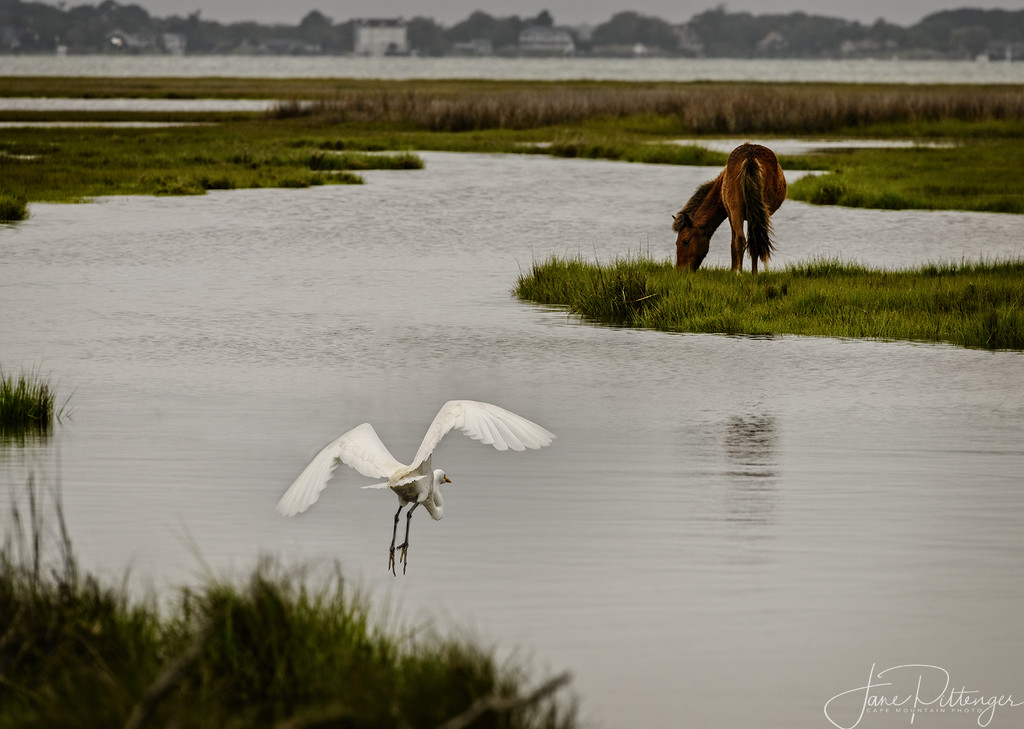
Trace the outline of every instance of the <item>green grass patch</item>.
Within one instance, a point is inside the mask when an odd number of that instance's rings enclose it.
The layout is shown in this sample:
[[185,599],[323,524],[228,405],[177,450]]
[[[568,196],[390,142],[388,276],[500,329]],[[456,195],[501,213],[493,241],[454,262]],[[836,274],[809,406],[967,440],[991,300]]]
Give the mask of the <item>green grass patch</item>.
[[394,727],[436,727],[468,713],[469,728],[570,729],[576,725],[573,703],[559,701],[554,693],[569,680],[563,674],[534,690],[523,666],[498,660],[493,650],[466,638],[446,636],[429,627],[376,619],[367,599],[337,571],[290,570],[265,559],[243,580],[208,579],[202,586],[183,590],[167,599],[132,597],[124,585],[111,586],[82,571],[75,559],[57,493],[52,497],[57,515],[56,529],[47,523],[46,493],[29,483],[28,495],[15,502],[0,557],[0,727],[179,727],[183,729],[263,727],[345,727],[355,729]]
[[831,171],[826,174],[803,177],[789,187],[789,198],[818,204],[887,209],[957,209],[983,212],[1024,213],[1024,145],[996,140],[968,140],[953,148],[869,149],[856,150],[844,155],[834,155],[810,158],[809,162]]
[[678,274],[671,263],[633,257],[602,265],[577,258],[556,258],[534,264],[531,270],[521,275],[514,292],[522,300],[562,307],[590,322],[667,331],[760,335],[785,334],[941,342],[987,349],[1024,349],[1024,260],[989,264],[931,265],[915,270],[875,270],[823,260],[751,276],[716,268]]
[[413,169],[422,167],[421,159],[407,151],[392,153],[332,152],[320,147],[327,140],[303,122],[273,124],[258,118],[227,121],[209,125],[144,128],[67,127],[63,128],[18,128],[7,130],[0,149],[4,154],[4,184],[22,191],[27,201],[74,202],[101,195],[132,194],[165,195],[197,195],[207,191],[269,187],[304,187],[327,184],[361,184],[360,171],[382,169]]
[[424,165],[421,157],[409,152],[403,152],[395,154],[372,154],[347,151],[341,152],[317,150],[311,154],[309,161],[309,168],[315,170],[347,171],[356,170],[399,170],[422,169]]
[[566,132],[556,135],[552,143],[535,146],[534,151],[567,158],[597,158],[639,163],[705,166],[724,165],[729,155],[713,151],[699,145],[647,142],[626,134],[602,133],[595,134]]
[[15,222],[23,220],[28,217],[27,201],[26,195],[8,190],[0,189],[0,222]]
[[66,412],[68,398],[60,399],[55,386],[37,371],[20,372],[16,374],[6,372],[0,365],[0,439],[17,438],[32,434],[43,435],[49,432],[55,423],[59,422]]

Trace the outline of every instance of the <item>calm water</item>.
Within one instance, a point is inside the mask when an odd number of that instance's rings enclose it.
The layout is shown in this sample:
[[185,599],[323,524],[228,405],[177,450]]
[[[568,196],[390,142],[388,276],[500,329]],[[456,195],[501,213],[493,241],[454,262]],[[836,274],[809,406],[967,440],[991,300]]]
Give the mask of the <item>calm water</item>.
[[434,78],[545,79],[553,80],[586,79],[641,81],[692,81],[697,80],[803,82],[826,81],[862,83],[1024,83],[1024,63],[958,61],[709,59],[655,59],[431,58],[292,57],[256,56],[67,56],[16,56],[0,55],[0,75],[95,76],[189,76],[302,78],[331,77],[405,79]]
[[[922,663],[947,669],[955,687],[1023,697],[1024,601],[1024,360],[1021,356],[919,344],[789,337],[763,338],[665,334],[588,326],[509,297],[518,270],[553,253],[608,258],[639,250],[667,258],[671,250],[670,215],[713,170],[520,156],[430,155],[424,171],[368,172],[366,186],[221,192],[197,198],[115,198],[78,206],[34,205],[30,221],[0,230],[0,359],[6,368],[39,365],[73,394],[74,416],[48,447],[0,450],[2,500],[22,495],[29,471],[46,483],[61,479],[72,538],[85,566],[162,590],[197,579],[204,567],[243,574],[263,551],[295,563],[340,561],[346,574],[413,624],[465,627],[532,660],[538,672],[571,669],[586,717],[599,727],[830,727],[822,709],[829,698],[865,684],[870,669]],[[367,480],[344,468],[314,509],[292,521],[274,514],[276,499],[321,445],[359,422],[371,421],[399,460],[410,457],[441,402],[454,396],[498,402],[558,433],[552,448],[522,454],[500,453],[453,433],[433,459],[452,476],[444,521],[414,518],[408,575],[394,579],[385,569],[395,498],[356,488]],[[934,260],[1024,255],[1017,217],[959,213],[906,213],[814,208],[789,200],[776,215],[780,263],[826,254],[894,267]],[[977,714],[918,715],[914,727],[974,727]],[[852,726],[859,704],[854,697],[831,704],[840,725]],[[866,716],[861,727],[909,727],[909,715]],[[990,727],[1020,726],[1023,708],[999,708]],[[713,241],[712,263],[728,264],[726,232]]]
[[[270,108],[277,102],[265,100],[231,99],[161,99],[115,98],[11,97],[0,98],[0,111],[116,111],[139,112],[219,112],[223,111],[246,112],[261,112]],[[6,122],[5,125],[14,126],[19,122]],[[54,122],[50,125],[67,124],[66,122]],[[40,125],[39,121],[31,123],[35,126]]]

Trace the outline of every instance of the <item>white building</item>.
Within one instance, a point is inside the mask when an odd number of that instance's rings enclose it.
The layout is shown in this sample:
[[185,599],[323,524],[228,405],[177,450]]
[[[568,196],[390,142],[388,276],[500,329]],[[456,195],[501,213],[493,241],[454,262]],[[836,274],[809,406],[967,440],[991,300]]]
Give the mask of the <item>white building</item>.
[[168,53],[175,55],[184,55],[187,48],[187,38],[184,34],[176,33],[164,33],[162,36],[162,43],[164,50]]
[[688,24],[682,24],[674,27],[678,40],[678,50],[685,55],[699,57],[704,55],[704,46],[694,28]]
[[406,21],[402,18],[392,19],[358,19],[354,21],[355,25],[354,51],[356,55],[371,56],[398,55],[408,54],[409,50]]
[[558,55],[573,55],[575,51],[575,42],[571,33],[567,28],[539,26],[534,26],[525,29],[520,32],[518,40],[518,47],[521,52],[533,54]]

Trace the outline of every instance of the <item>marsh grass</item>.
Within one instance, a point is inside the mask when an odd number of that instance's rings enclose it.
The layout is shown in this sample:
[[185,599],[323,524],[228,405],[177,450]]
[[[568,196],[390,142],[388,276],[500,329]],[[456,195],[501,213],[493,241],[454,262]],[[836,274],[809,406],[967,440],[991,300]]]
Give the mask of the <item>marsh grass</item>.
[[68,398],[60,399],[57,394],[57,388],[36,370],[19,372],[18,374],[8,373],[0,365],[0,439],[15,438],[27,435],[48,433],[66,414]]
[[[209,191],[265,187],[305,187],[328,184],[357,184],[363,182],[357,171],[376,169],[410,169],[423,166],[421,160],[407,151],[396,154],[328,153],[317,147],[321,140],[308,136],[308,128],[290,126],[286,129],[251,120],[196,127],[171,127],[152,129],[118,128],[20,128],[8,130],[1,145],[7,154],[4,173],[5,184],[24,191],[29,200],[72,202],[96,196],[115,194],[196,195]],[[306,143],[295,143],[298,136]],[[31,156],[23,151],[36,150]]]
[[689,144],[664,144],[639,142],[625,135],[590,135],[579,133],[564,133],[556,136],[550,145],[536,147],[535,151],[548,153],[558,157],[608,159],[639,163],[705,166],[725,165],[728,155],[709,150],[705,147]]
[[[599,118],[644,119],[646,127],[668,134],[688,133],[711,134],[762,133],[792,134],[849,133],[863,127],[888,128],[890,134],[902,136],[922,124],[953,124],[955,128],[933,130],[943,136],[960,135],[963,123],[971,124],[984,137],[998,131],[1002,122],[1019,122],[1024,116],[1024,93],[1018,85],[939,85],[803,83],[552,81],[294,79],[0,77],[0,96],[184,98],[249,98],[284,99],[269,111],[270,118],[321,117],[332,123],[395,123],[435,131],[465,131],[477,129],[518,129],[565,125]],[[175,115],[179,119],[199,119],[200,115]]]
[[247,579],[241,581],[212,578],[167,600],[133,597],[124,584],[110,586],[78,568],[57,491],[45,492],[30,480],[21,511],[15,503],[0,555],[0,726],[37,727],[128,727],[159,726],[236,728],[257,726],[384,727],[435,727],[475,706],[500,706],[503,699],[528,699],[510,710],[482,712],[467,727],[569,729],[575,725],[574,706],[547,694],[532,701],[526,689],[529,679],[523,667],[498,661],[493,650],[467,638],[449,637],[422,625],[409,626],[377,619],[364,595],[350,585],[338,570],[287,569],[270,559],[262,559]]
[[885,209],[959,209],[983,212],[1024,213],[1024,152],[1019,144],[1008,145],[987,141],[969,140],[955,148],[865,149],[843,156],[825,156],[812,160],[833,172],[803,177],[790,186],[789,197],[816,204]]
[[28,218],[27,199],[24,194],[15,192],[10,190],[0,189],[0,222],[16,222]]
[[575,258],[554,258],[538,263],[521,275],[514,293],[523,300],[564,307],[588,321],[613,325],[657,329],[665,331],[763,335],[785,334],[946,342],[962,346],[995,349],[1024,349],[1024,260],[987,264],[931,265],[915,270],[884,271],[824,260],[757,275],[737,275],[725,269],[703,269],[693,273],[677,273],[671,263],[630,256],[605,266]]
[[1024,92],[1013,86],[910,87],[828,84],[699,83],[540,82],[495,84],[435,83],[426,88],[400,82],[344,90],[313,100],[281,101],[267,113],[272,118],[311,116],[337,123],[366,122],[400,122],[431,131],[452,132],[487,129],[523,129],[570,124],[593,118],[674,118],[671,130],[678,133],[717,134],[754,133],[824,133],[875,125],[953,120],[974,122],[1024,119]]
[[317,150],[311,154],[309,161],[310,170],[352,171],[381,170],[405,170],[422,169],[424,165],[421,157],[408,152],[401,152],[393,154],[374,154],[346,151],[327,151]]

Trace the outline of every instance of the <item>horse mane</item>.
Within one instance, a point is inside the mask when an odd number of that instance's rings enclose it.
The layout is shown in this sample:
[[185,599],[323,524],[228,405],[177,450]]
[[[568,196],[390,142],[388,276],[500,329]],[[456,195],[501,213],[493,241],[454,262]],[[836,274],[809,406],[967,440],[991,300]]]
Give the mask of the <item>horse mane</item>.
[[673,232],[680,232],[707,197],[718,178],[715,178],[700,185],[693,195],[674,217],[673,228]]

